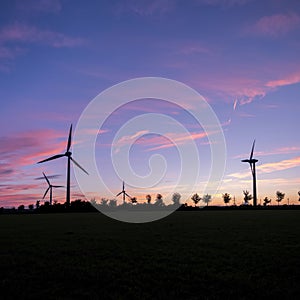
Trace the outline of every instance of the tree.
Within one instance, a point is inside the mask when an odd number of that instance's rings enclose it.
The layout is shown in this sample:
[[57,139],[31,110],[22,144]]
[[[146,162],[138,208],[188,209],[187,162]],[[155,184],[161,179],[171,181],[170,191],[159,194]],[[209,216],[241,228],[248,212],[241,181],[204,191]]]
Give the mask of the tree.
[[23,205],[19,205],[18,208],[19,211],[23,211],[25,208],[25,206]]
[[32,204],[28,205],[28,209],[31,210],[35,209],[34,208],[34,206],[35,205]]
[[137,198],[135,197],[131,197],[130,199],[132,204],[138,203],[137,202]]
[[152,195],[148,194],[146,196],[147,203],[150,204],[151,202],[151,196]]
[[252,196],[249,191],[245,190],[243,191],[244,197],[244,204],[247,205],[249,204],[249,201],[251,201],[253,197]]
[[109,205],[108,204],[108,201],[110,200],[103,198],[102,198],[100,202],[100,205],[105,206]]
[[109,206],[112,207],[116,207],[117,205],[117,200],[115,199],[111,199],[109,202]]
[[263,201],[264,201],[263,205],[266,206],[270,203],[271,203],[271,199],[268,199],[268,197],[265,197]]
[[211,203],[211,200],[212,196],[208,194],[204,195],[202,200],[205,204],[206,202],[207,207],[210,201]]
[[298,201],[300,201],[300,191],[298,191],[299,198]]
[[224,193],[226,194],[222,194],[223,200],[226,205],[230,202],[231,198],[230,194],[228,193]]
[[38,209],[40,206],[40,201],[38,199],[36,202],[36,208]]
[[285,194],[279,191],[277,191],[276,194],[276,200],[278,203],[278,207],[279,205],[279,203],[284,199],[285,195]]
[[181,194],[179,193],[174,193],[172,197],[173,206],[174,205],[180,205]]
[[164,204],[163,199],[162,201],[163,196],[162,195],[158,193],[156,196],[156,200],[155,205],[159,206],[163,206]]
[[191,197],[192,202],[193,201],[195,205],[195,208],[198,203],[199,202],[201,201],[201,197],[196,193]]

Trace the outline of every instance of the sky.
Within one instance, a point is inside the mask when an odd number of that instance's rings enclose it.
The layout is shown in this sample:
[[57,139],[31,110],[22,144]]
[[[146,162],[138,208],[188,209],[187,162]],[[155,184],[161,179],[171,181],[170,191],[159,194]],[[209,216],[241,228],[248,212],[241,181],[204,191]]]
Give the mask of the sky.
[[[242,204],[243,190],[252,191],[252,179],[249,166],[240,160],[249,157],[254,138],[256,143],[254,156],[258,159],[257,168],[258,203],[266,196],[272,199],[275,205],[275,194],[278,189],[286,194],[284,202],[298,203],[298,192],[300,188],[300,142],[298,133],[300,106],[300,2],[296,0],[175,0],[73,1],[69,0],[5,1],[1,2],[0,17],[0,97],[1,101],[0,152],[0,206],[8,207],[33,204],[42,198],[47,186],[41,174],[45,172],[54,185],[66,185],[66,162],[64,158],[42,164],[36,163],[50,156],[65,152],[70,123],[75,128],[82,113],[92,99],[105,90],[121,82],[140,77],[163,77],[184,83],[203,96],[216,114],[222,127],[227,147],[225,172],[218,189],[211,204],[222,205],[222,193],[228,192],[236,198],[236,204]],[[145,128],[136,128],[136,133],[124,134],[116,139],[117,148],[112,149],[112,144],[120,128],[130,120],[142,114],[156,113],[173,118],[188,130],[199,151],[201,166],[196,189],[201,196],[209,176],[211,155],[209,135],[216,134],[204,130],[187,110],[159,99],[141,99],[127,104],[114,111],[106,111],[105,104],[102,111],[94,112],[108,116],[101,128],[94,128],[98,133],[95,156],[101,177],[111,192],[91,191],[83,196],[72,170],[72,199],[110,198],[121,190],[123,178],[113,169],[112,157],[126,145],[130,145],[129,161],[132,168],[140,177],[147,176],[152,169],[148,162],[157,154],[165,158],[156,162],[159,181],[156,185],[144,189],[131,183],[127,187],[127,192],[142,202],[148,192],[154,197],[159,192],[169,201],[171,191],[182,193],[182,202],[188,200],[191,187],[187,184],[177,185],[181,170],[181,156],[177,146],[189,143],[177,130],[167,132],[174,142]],[[53,199],[63,203],[65,197],[65,188],[54,189]],[[158,169],[163,164],[166,171]],[[78,161],[85,168],[85,161]],[[198,108],[196,102],[191,110]]]

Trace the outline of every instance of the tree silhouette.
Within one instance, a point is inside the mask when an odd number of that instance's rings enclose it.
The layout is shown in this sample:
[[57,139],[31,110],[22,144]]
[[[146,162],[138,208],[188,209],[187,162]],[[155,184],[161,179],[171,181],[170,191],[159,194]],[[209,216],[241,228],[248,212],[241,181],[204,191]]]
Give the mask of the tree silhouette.
[[245,190],[243,191],[244,197],[244,201],[245,205],[248,205],[249,203],[249,201],[251,201],[253,197],[252,196],[249,191]]
[[109,202],[109,206],[112,207],[117,207],[117,200],[115,199],[111,199]]
[[24,211],[25,207],[24,205],[19,205],[18,207],[18,211]]
[[28,205],[28,209],[31,210],[35,209],[34,208],[34,206],[35,205],[32,204]]
[[174,205],[180,205],[181,194],[179,193],[174,193],[172,197],[172,201]]
[[102,198],[100,202],[100,205],[105,206],[109,205],[108,204],[108,201],[110,200],[103,198]]
[[279,191],[277,191],[276,194],[276,200],[278,203],[278,207],[279,205],[279,203],[284,199],[285,195],[285,194]]
[[40,206],[40,201],[38,199],[36,202],[36,208],[38,209]]
[[222,194],[223,200],[226,205],[230,202],[231,198],[230,194],[228,193],[224,193],[226,194]]
[[202,200],[205,204],[206,202],[207,207],[210,201],[211,203],[211,200],[212,196],[208,194],[204,195]]
[[137,198],[135,197],[131,197],[130,199],[132,204],[138,203],[137,202]]
[[162,198],[164,197],[162,195],[158,193],[156,196],[156,200],[155,205],[159,206],[163,206],[164,204]]
[[199,202],[201,201],[201,197],[196,193],[191,197],[192,202],[193,201],[195,205],[195,208],[198,203]]
[[270,203],[271,203],[271,199],[268,199],[268,197],[265,197],[263,201],[264,201],[263,205],[266,206]]
[[152,195],[148,194],[146,196],[147,203],[150,204],[151,202],[151,196]]
[[298,201],[300,201],[300,191],[298,191],[299,198]]

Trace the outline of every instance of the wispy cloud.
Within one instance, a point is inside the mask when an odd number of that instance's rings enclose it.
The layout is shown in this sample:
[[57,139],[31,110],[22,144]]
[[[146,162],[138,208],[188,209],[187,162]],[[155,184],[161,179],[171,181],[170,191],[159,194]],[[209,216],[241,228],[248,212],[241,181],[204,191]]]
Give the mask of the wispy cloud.
[[115,12],[118,14],[129,13],[127,12],[132,13],[142,17],[146,16],[161,15],[165,14],[171,11],[174,7],[177,1],[173,0],[151,0],[153,1],[145,0],[125,0],[120,2],[119,2],[115,8]]
[[30,13],[34,13],[32,12],[39,13],[57,13],[61,11],[62,7],[60,0],[38,0],[40,1],[32,0],[27,0],[25,1],[19,0],[16,2],[16,6],[18,10],[24,11]]
[[62,33],[57,32],[48,30],[43,30],[36,27],[25,24],[22,24],[17,22],[5,27],[0,30],[0,44],[15,42],[30,43],[39,43],[49,45],[53,47],[59,48],[64,47],[74,47],[83,45],[86,41],[82,38],[68,36]]
[[272,172],[284,170],[300,166],[300,156],[290,159],[284,160],[277,162],[270,163],[264,164],[258,167],[258,170],[263,173],[270,173]]
[[133,135],[129,136],[124,136],[117,141],[115,145],[119,151],[119,148],[125,145],[132,144],[135,140],[135,144],[147,147],[146,151],[152,151],[170,148],[178,146],[190,141],[195,140],[207,138],[208,134],[205,132],[193,132],[189,134],[169,133],[165,134],[165,136],[155,135],[151,135],[146,131],[140,131]]
[[266,85],[268,87],[274,88],[288,85],[295,84],[300,82],[300,72],[299,72],[288,75],[284,78],[272,81],[267,82]]
[[[289,169],[300,166],[300,156],[293,158],[276,162],[268,163],[260,165],[256,168],[258,173],[271,173],[284,170]],[[238,172],[230,174],[227,176],[239,179],[250,177],[251,175],[250,171],[246,171],[244,172]]]
[[[267,151],[255,151],[255,155],[259,157],[260,156],[280,155],[283,155],[295,153],[300,153],[300,147],[298,146],[291,146],[289,147],[283,147],[277,148],[273,150]],[[247,154],[242,154],[234,156],[233,158],[235,159],[239,159],[247,157],[249,154],[245,153]]]
[[300,16],[294,13],[288,14],[277,14],[269,16],[265,16],[256,21],[253,25],[249,26],[246,30],[247,33],[263,36],[278,37],[283,35],[299,27],[300,23]]

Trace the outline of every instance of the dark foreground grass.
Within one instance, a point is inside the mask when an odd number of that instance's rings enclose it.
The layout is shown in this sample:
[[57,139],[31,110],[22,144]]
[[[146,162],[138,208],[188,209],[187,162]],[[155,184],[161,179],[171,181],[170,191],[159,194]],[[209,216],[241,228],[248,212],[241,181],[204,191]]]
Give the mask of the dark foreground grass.
[[0,215],[0,264],[1,272],[0,287],[1,299],[260,299],[264,298],[283,299],[295,299],[300,297],[300,211],[203,211],[199,212],[178,212],[160,221],[144,224],[130,224],[114,221],[98,213],[26,215]]

